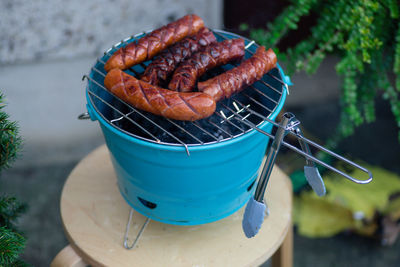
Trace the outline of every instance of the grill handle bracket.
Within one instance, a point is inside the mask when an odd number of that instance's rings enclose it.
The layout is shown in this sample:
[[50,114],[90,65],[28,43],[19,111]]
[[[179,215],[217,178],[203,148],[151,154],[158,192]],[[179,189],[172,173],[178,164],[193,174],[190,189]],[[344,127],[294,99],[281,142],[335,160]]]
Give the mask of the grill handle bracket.
[[81,120],[86,120],[91,118],[88,112],[83,112],[85,113],[80,113],[82,114],[78,115],[78,119]]

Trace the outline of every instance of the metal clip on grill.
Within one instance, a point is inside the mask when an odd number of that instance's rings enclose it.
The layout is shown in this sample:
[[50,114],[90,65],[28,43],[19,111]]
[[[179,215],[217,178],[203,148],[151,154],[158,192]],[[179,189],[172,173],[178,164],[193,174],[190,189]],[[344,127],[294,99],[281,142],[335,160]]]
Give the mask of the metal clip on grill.
[[[292,114],[286,113],[279,124],[273,120],[283,105],[284,99],[289,92],[285,76],[279,66],[268,73],[259,81],[252,85],[247,89],[234,95],[230,98],[219,102],[215,113],[209,118],[193,122],[181,122],[159,117],[137,109],[113,95],[104,87],[103,83],[106,73],[103,67],[107,59],[119,48],[144,36],[145,32],[122,40],[104,53],[104,57],[98,59],[90,74],[82,76],[88,80],[87,97],[96,114],[94,117],[99,117],[119,132],[145,142],[174,147],[183,147],[189,157],[191,148],[232,141],[257,131],[274,140],[272,144],[266,151],[268,156],[260,176],[255,195],[250,201],[246,209],[243,227],[247,236],[254,236],[261,225],[264,215],[265,206],[263,202],[264,194],[272,168],[281,144],[305,157],[306,161],[305,172],[308,182],[318,195],[325,195],[325,187],[317,169],[315,163],[335,172],[354,182],[361,184],[369,183],[372,179],[372,175],[370,171],[304,137],[299,127],[300,123]],[[364,180],[357,179],[318,159],[312,155],[309,146],[313,147],[368,174],[368,178]],[[234,34],[219,30],[212,30],[219,41],[234,38],[241,38],[245,39],[246,59],[254,53],[258,46],[255,42]],[[139,78],[144,71],[149,62],[144,62],[127,70],[127,72]],[[300,142],[301,150],[283,140],[288,133]],[[132,248],[138,240],[148,222],[144,225],[132,246],[127,243],[130,220],[129,220],[124,242],[126,248]],[[207,79],[235,66],[229,64],[207,74]],[[264,205],[259,210],[258,219],[248,217],[248,210],[257,206]],[[268,124],[277,129],[275,136],[264,128]],[[92,113],[88,107],[88,114],[82,114],[79,119],[87,119]]]

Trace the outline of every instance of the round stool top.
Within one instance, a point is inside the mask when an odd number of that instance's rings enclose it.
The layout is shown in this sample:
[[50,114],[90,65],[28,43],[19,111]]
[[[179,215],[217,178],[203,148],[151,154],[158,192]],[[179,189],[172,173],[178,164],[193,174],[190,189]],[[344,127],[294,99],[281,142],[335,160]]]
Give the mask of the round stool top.
[[[283,241],[289,227],[291,218],[292,200],[291,185],[287,177],[278,167],[274,167],[266,192],[266,200],[270,210],[270,216],[266,217],[259,234],[250,239],[245,237],[241,225],[244,208],[224,219],[208,224],[192,226],[179,226],[166,224],[151,220],[140,239],[137,246],[133,250],[128,250],[123,247],[123,239],[130,208],[118,191],[116,177],[110,159],[108,149],[103,145],[87,156],[77,165],[68,178],[64,186],[61,199],[61,215],[66,235],[75,251],[89,264],[104,266],[244,266],[262,264],[275,252]],[[143,216],[134,211],[130,233],[130,240],[134,240],[141,226],[145,220]]]

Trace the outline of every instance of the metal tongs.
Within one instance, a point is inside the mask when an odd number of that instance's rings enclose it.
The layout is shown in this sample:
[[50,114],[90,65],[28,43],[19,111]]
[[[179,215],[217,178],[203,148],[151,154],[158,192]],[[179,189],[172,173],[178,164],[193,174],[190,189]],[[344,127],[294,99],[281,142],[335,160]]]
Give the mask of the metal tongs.
[[[249,238],[255,236],[258,232],[263,222],[265,214],[269,214],[268,208],[264,200],[264,195],[275,161],[277,155],[282,144],[287,147],[302,155],[306,158],[306,164],[304,167],[304,173],[308,183],[318,196],[323,196],[326,192],[325,186],[320,174],[315,164],[318,163],[325,167],[338,173],[351,181],[361,184],[369,183],[372,179],[372,173],[368,170],[349,160],[305,138],[299,126],[300,122],[295,117],[292,113],[285,113],[282,117],[280,124],[268,119],[277,129],[275,136],[262,130],[248,122],[242,121],[256,130],[264,134],[273,139],[273,141],[268,151],[267,157],[262,169],[255,192],[254,197],[251,197],[245,209],[242,225],[245,235]],[[367,173],[370,177],[365,180],[358,180],[343,172],[327,164],[312,156],[309,144],[329,154],[334,157],[347,163]],[[291,134],[296,137],[300,144],[301,150],[296,147],[284,142],[284,138],[287,134]]]

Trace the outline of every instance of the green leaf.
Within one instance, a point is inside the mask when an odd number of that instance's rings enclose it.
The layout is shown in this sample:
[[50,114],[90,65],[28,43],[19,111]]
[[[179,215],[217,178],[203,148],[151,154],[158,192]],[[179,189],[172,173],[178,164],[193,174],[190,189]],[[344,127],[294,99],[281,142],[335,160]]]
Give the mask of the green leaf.
[[[339,140],[354,133],[355,128],[365,122],[371,122],[375,120],[375,99],[379,95],[389,102],[397,124],[400,122],[400,109],[399,98],[396,92],[400,92],[400,21],[398,20],[399,6],[397,0],[364,0],[350,1],[346,0],[330,1],[319,1],[303,0],[301,1],[294,1],[278,15],[274,21],[268,24],[267,29],[252,29],[250,34],[258,42],[264,45],[274,47],[285,37],[298,28],[300,19],[311,12],[316,15],[316,23],[311,28],[311,34],[306,36],[299,42],[282,53],[286,56],[280,56],[279,60],[285,60],[287,71],[290,74],[300,71],[306,71],[309,75],[316,72],[327,53],[334,52],[340,57],[336,70],[337,74],[343,77],[343,81],[340,100],[341,104],[341,119],[336,132],[337,136],[331,140]],[[391,84],[387,77],[391,70],[396,74],[395,84]]]
[[249,25],[245,23],[243,23],[239,25],[239,29],[242,31],[247,31],[249,29]]
[[399,18],[399,10],[398,1],[396,0],[389,0],[389,4],[390,14],[391,17],[396,19]]

